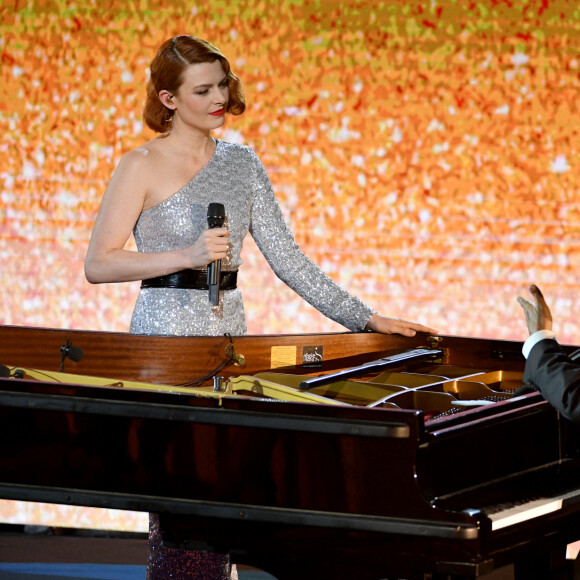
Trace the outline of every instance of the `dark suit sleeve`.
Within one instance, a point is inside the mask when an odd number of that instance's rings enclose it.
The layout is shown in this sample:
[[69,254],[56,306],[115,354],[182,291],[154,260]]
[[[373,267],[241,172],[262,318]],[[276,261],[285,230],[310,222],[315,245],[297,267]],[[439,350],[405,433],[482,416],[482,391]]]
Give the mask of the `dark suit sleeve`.
[[580,365],[569,358],[556,340],[546,339],[539,342],[532,348],[526,362],[524,377],[524,381],[538,389],[546,400],[558,410],[566,418],[576,422],[580,422]]

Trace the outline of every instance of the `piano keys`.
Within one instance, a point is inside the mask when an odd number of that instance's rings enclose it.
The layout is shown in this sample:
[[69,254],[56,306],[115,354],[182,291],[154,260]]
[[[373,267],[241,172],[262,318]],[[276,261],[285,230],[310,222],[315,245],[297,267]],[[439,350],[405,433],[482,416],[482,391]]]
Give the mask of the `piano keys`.
[[[578,427],[562,419],[537,393],[514,397],[524,374],[520,343],[456,337],[390,337],[372,333],[250,337],[147,337],[110,333],[0,327],[1,363],[9,367],[10,377],[0,378],[0,498],[160,512],[165,543],[173,546],[229,552],[235,561],[267,570],[281,580],[299,577],[359,579],[439,577],[474,578],[511,563],[560,549],[579,538]],[[67,361],[66,373],[58,373],[60,347],[68,340],[85,352],[81,362]],[[305,389],[300,386],[321,375],[335,378]],[[303,354],[314,349],[323,356],[317,367]],[[372,364],[387,359],[395,361],[378,368]],[[218,368],[219,381],[210,376]]]

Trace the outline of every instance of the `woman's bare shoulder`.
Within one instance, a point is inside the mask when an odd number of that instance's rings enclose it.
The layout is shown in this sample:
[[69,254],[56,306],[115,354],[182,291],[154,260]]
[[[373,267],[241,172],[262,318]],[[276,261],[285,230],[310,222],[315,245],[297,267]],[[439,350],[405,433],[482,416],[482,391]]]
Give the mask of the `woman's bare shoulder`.
[[124,154],[122,158],[125,159],[131,160],[137,163],[142,162],[146,160],[150,162],[155,160],[156,157],[162,155],[164,148],[162,138],[157,137]]
[[136,148],[129,151],[122,155],[117,166],[116,172],[129,173],[137,172],[142,173],[142,172],[155,171],[162,158],[161,150],[154,139]]

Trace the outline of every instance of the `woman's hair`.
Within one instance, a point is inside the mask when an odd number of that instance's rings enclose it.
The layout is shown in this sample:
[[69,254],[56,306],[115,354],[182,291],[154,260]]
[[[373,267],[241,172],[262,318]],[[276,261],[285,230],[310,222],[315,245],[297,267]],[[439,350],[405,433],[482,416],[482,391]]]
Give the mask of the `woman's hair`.
[[219,60],[222,65],[228,81],[229,91],[229,100],[225,111],[236,116],[242,114],[246,106],[241,81],[231,70],[229,63],[217,47],[206,41],[191,36],[181,35],[168,40],[161,45],[151,63],[150,68],[151,75],[147,85],[147,97],[143,113],[143,117],[147,125],[156,132],[164,133],[170,129],[174,111],[166,107],[159,98],[159,91],[166,90],[175,95],[183,81],[183,73],[190,64],[209,63]]

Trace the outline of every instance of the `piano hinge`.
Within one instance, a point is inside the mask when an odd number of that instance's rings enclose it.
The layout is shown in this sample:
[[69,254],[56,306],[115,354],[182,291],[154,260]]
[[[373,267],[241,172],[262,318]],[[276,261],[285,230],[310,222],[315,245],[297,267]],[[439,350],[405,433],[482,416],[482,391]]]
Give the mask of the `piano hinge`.
[[443,360],[446,355],[445,350],[438,345],[443,341],[443,337],[438,336],[434,335],[427,336],[427,349],[435,351],[439,354],[433,357],[430,362],[433,364],[443,364]]
[[433,349],[437,349],[439,344],[443,339],[442,337],[434,335],[427,336],[428,348]]
[[427,344],[426,349],[434,351],[433,358],[429,362],[432,364],[440,365],[445,363],[442,361],[447,357],[447,351],[438,345],[443,341],[443,336],[438,336],[432,335],[427,337]]

